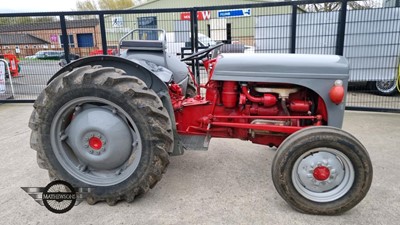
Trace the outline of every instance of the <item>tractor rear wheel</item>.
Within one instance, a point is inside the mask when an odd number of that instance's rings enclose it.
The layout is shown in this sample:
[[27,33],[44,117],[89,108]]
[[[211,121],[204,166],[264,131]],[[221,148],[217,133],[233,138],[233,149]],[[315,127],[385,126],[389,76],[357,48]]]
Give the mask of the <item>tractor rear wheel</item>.
[[65,180],[75,187],[88,187],[92,188],[87,198],[88,204],[93,204],[99,201],[105,201],[112,206],[122,199],[131,202],[138,195],[146,192],[160,180],[169,163],[168,152],[173,144],[173,139],[170,119],[167,112],[158,96],[139,79],[132,76],[125,76],[122,70],[97,66],[84,66],[62,74],[51,82],[36,100],[29,124],[32,130],[31,137],[31,147],[36,150],[38,163],[41,168],[48,170],[51,179]]
[[281,144],[273,161],[272,168],[272,176],[275,187],[280,195],[295,209],[304,213],[330,215],[343,213],[358,204],[366,195],[371,185],[373,172],[372,165],[368,154],[363,145],[351,135],[339,129],[331,127],[311,127],[299,131],[291,135]]

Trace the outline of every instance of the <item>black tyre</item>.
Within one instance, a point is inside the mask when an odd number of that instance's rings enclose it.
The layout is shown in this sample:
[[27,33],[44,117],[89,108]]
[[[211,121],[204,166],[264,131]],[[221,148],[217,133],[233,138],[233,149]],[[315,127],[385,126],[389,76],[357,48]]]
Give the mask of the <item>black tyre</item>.
[[338,214],[342,213],[350,209],[359,203],[366,195],[371,185],[373,173],[372,165],[368,154],[363,145],[355,138],[342,130],[331,127],[312,127],[298,131],[287,138],[278,149],[272,165],[272,176],[274,185],[279,194],[295,209],[303,213],[329,215]]
[[113,205],[120,200],[132,201],[137,195],[145,193],[159,181],[169,162],[167,151],[173,146],[173,140],[170,119],[158,96],[140,80],[131,76],[123,76],[124,71],[113,68],[103,68],[99,66],[84,66],[63,74],[52,81],[40,95],[34,105],[34,110],[31,116],[29,125],[32,130],[31,137],[31,147],[36,150],[38,163],[41,168],[48,170],[51,179],[65,180],[75,187],[92,187],[93,191],[89,195],[87,200],[90,205],[100,201],[107,201],[108,205]]
[[383,96],[392,96],[398,94],[399,92],[397,88],[397,84],[398,80],[397,79],[395,80],[385,80],[370,82],[368,82],[368,86],[370,90],[371,89],[377,94]]

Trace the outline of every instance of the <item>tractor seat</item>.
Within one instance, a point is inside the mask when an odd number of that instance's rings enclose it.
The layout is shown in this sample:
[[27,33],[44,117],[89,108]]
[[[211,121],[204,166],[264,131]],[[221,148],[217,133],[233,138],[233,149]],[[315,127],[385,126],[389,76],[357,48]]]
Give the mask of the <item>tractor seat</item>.
[[163,41],[155,40],[124,40],[120,42],[120,47],[121,49],[138,50],[157,51],[163,51],[165,50],[165,46]]

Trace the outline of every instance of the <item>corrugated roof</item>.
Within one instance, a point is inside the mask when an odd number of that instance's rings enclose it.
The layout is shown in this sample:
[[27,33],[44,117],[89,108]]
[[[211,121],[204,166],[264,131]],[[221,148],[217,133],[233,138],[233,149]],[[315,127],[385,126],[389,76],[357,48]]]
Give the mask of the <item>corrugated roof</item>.
[[50,43],[42,39],[41,39],[29,34],[0,34],[0,45],[15,45],[34,44],[50,44]]
[[[61,29],[60,22],[56,21],[56,22],[39,23],[25,24],[16,24],[6,25],[0,26],[0,33],[9,32],[29,31],[40,30],[46,30]],[[99,20],[97,19],[87,19],[85,20],[74,20],[66,21],[67,28],[78,28],[93,27],[99,24]]]

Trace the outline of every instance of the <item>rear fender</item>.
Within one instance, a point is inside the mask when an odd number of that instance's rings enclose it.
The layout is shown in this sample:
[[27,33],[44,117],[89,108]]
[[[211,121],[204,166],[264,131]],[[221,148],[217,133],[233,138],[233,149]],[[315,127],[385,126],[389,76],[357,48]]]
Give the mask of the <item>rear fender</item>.
[[[176,130],[176,123],[173,110],[171,101],[166,83],[172,78],[172,73],[168,70],[162,67],[152,67],[147,64],[143,61],[133,60],[127,60],[123,58],[119,57],[111,56],[94,56],[92,57],[88,57],[77,60],[69,64],[64,67],[51,77],[47,83],[48,84],[54,79],[62,74],[66,72],[71,71],[75,68],[90,65],[94,66],[96,65],[100,65],[104,67],[112,67],[117,68],[123,70],[127,73],[127,76],[134,76],[142,80],[146,84],[148,88],[152,89],[160,98],[164,106],[167,110],[170,117],[174,134],[174,149],[167,150],[173,155],[179,155],[183,154],[183,150],[181,146],[179,136]],[[162,80],[155,74],[161,73]]]

